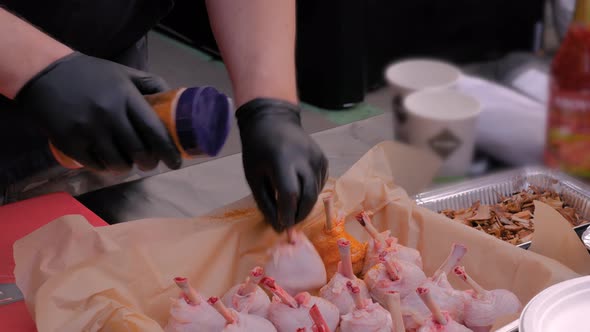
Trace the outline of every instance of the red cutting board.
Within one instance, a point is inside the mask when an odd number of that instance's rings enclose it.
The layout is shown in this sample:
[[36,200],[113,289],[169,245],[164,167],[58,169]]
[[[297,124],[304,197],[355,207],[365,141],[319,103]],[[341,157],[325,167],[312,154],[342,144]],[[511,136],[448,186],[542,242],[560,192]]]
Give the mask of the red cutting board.
[[[14,242],[46,224],[64,215],[77,214],[84,216],[93,226],[106,226],[105,222],[67,193],[55,193],[7,205],[0,207],[0,283],[14,283],[13,271],[15,267],[12,247]],[[32,332],[36,331],[35,325],[29,314],[23,301],[0,306],[0,330],[8,332]]]

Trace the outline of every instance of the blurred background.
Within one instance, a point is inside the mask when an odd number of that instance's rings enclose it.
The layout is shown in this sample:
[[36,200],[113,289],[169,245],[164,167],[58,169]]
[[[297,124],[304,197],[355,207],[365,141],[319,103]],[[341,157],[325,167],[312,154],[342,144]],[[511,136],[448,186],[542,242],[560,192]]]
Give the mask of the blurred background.
[[[432,58],[449,62],[460,68],[465,76],[477,79],[460,88],[464,92],[478,97],[482,106],[473,165],[468,174],[468,178],[511,167],[541,164],[544,144],[549,72],[551,61],[568,27],[575,5],[575,0],[541,0],[449,1],[427,0],[400,1],[358,0],[298,0],[297,25],[297,72],[300,97],[304,105],[303,126],[318,142],[330,160],[330,175],[337,176],[346,170],[372,146],[384,140],[395,139],[391,92],[384,79],[384,68],[397,61],[418,57]],[[149,216],[194,216],[249,194],[241,168],[240,145],[237,130],[233,130],[223,151],[215,158],[202,157],[186,162],[181,170],[171,172],[163,166],[147,174],[136,170],[130,174],[106,176],[77,171],[52,170],[53,174],[44,174],[13,185],[0,197],[7,203],[57,191],[69,192],[105,219],[114,222]],[[173,86],[196,86],[211,85],[231,96],[231,85],[210,28],[204,0],[176,0],[175,9],[149,35],[149,62],[152,71],[162,76]],[[505,121],[507,113],[517,114],[518,121]],[[523,130],[519,124],[529,124]]]

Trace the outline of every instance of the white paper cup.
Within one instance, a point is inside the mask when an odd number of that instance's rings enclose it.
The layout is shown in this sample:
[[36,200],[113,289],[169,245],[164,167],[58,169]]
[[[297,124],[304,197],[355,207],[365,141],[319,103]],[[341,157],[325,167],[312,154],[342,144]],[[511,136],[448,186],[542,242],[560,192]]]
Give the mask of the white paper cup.
[[453,88],[459,80],[461,75],[461,71],[453,65],[438,60],[420,59],[414,59],[401,61],[393,64],[388,67],[385,72],[385,78],[389,85],[393,95],[392,102],[392,109],[396,117],[395,131],[397,138],[403,141],[407,141],[406,115],[402,106],[403,98],[412,93],[418,91],[428,89]]
[[473,157],[476,133],[477,121],[481,109],[478,101],[472,97],[463,94],[457,91],[448,89],[436,89],[415,92],[404,99],[403,107],[407,114],[407,139],[409,144],[425,150],[429,150],[437,155],[444,161],[438,176],[445,177],[465,176],[470,168]]

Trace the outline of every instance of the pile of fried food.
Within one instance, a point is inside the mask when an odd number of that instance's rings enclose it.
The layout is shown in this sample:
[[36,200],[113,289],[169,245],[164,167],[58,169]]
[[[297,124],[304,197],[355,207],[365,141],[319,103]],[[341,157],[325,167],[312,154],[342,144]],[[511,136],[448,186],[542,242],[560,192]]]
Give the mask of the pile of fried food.
[[553,190],[542,189],[531,185],[526,190],[516,193],[509,197],[499,195],[499,202],[491,206],[481,204],[478,200],[470,208],[457,210],[447,209],[439,212],[453,220],[475,228],[479,230],[515,245],[527,242],[531,240],[534,232],[534,201],[537,200],[547,204],[554,208],[567,220],[575,227],[589,222],[581,217],[574,208],[567,205],[564,201],[562,196]]
[[[254,267],[244,282],[236,285],[220,298],[216,297],[204,298],[182,276],[174,279],[181,291],[179,297],[172,300],[169,320],[165,328],[166,332],[218,331],[229,332],[337,332],[449,332],[488,331],[497,318],[517,313],[523,307],[517,297],[509,291],[502,289],[486,290],[473,280],[459,264],[468,249],[464,245],[454,244],[448,257],[433,275],[427,277],[423,270],[421,255],[417,250],[400,245],[389,231],[379,232],[372,223],[369,213],[363,212],[355,217],[371,237],[367,243],[361,243],[344,230],[344,218],[333,218],[331,198],[325,199],[326,221],[324,229],[307,238],[303,233],[292,230],[288,231],[288,237],[270,249],[270,258],[264,268]],[[472,289],[461,291],[453,288],[449,282],[452,273]]]

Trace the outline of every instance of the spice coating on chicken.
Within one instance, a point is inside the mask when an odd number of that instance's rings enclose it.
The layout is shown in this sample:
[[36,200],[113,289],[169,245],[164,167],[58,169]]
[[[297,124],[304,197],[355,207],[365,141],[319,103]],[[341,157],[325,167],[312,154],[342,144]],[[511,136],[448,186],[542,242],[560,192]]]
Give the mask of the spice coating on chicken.
[[335,248],[336,241],[341,238],[344,238],[350,242],[352,266],[354,274],[359,275],[362,271],[367,247],[367,243],[361,243],[345,230],[345,226],[344,217],[333,212],[333,208],[332,197],[326,197],[324,201],[326,220],[325,225],[321,230],[310,235],[310,240],[316,248],[323,261],[326,268],[327,276],[330,279],[337,271],[340,258]]

